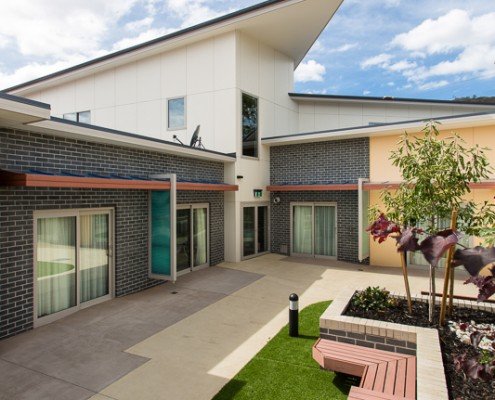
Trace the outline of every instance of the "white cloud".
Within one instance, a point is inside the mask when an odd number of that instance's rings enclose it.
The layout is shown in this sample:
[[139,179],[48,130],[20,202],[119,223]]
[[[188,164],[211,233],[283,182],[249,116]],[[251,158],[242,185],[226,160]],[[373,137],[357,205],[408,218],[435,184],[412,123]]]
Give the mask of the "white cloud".
[[363,93],[364,96],[366,96],[372,93],[368,90],[364,90]]
[[142,19],[133,21],[130,22],[125,25],[125,29],[131,31],[136,31],[140,30],[144,28],[149,28],[153,22],[154,18],[150,16],[149,16]]
[[433,89],[437,89],[448,85],[450,83],[446,80],[442,80],[440,81],[435,81],[422,84],[418,86],[419,89],[424,91]]
[[395,82],[391,81],[389,82],[387,82],[387,86],[392,87],[396,86],[395,85]]
[[437,54],[445,54],[457,50],[461,50],[473,45],[488,44],[495,44],[495,13],[490,13],[475,17],[471,17],[466,10],[455,9],[436,19],[428,19],[424,21],[419,25],[408,32],[397,35],[392,41],[392,45],[394,45],[413,52],[423,52],[430,55]]
[[306,82],[315,81],[319,82],[323,81],[323,76],[325,75],[326,71],[325,67],[314,60],[307,60],[309,61],[300,63],[298,67],[295,71],[294,77],[296,82]]
[[52,56],[60,59],[79,54],[91,56],[100,49],[102,37],[114,23],[122,16],[127,13],[130,8],[137,0],[110,1],[106,0],[73,0],[69,2],[64,0],[55,0],[44,2],[37,0],[18,0],[14,1],[2,1],[1,7],[2,21],[0,25],[0,36],[4,47],[10,45],[19,50],[22,55],[29,56]]
[[57,71],[64,69],[82,62],[86,60],[86,58],[82,56],[74,56],[62,61],[51,63],[40,63],[34,62],[23,66],[10,73],[3,71],[0,67],[0,88],[5,88],[10,87],[16,84],[28,81],[34,78],[44,76]]
[[168,29],[164,28],[158,29],[153,29],[153,28],[136,35],[138,36],[124,38],[113,44],[111,51],[113,52],[128,48],[129,47],[163,36],[174,31],[174,29]]
[[394,72],[398,72],[410,69],[417,67],[417,63],[415,62],[411,62],[407,60],[402,60],[400,61],[395,63],[388,66],[387,65],[387,69]]
[[330,52],[340,53],[349,51],[350,50],[357,47],[359,45],[356,43],[346,43],[336,48],[330,50]]
[[379,66],[383,68],[389,66],[390,62],[393,57],[391,54],[383,53],[376,56],[371,57],[365,60],[361,63],[361,68],[364,69]]
[[205,4],[205,0],[168,0],[167,5],[168,9],[176,14],[182,21],[182,28],[194,25],[214,18],[225,13],[220,13],[215,11],[206,5]]

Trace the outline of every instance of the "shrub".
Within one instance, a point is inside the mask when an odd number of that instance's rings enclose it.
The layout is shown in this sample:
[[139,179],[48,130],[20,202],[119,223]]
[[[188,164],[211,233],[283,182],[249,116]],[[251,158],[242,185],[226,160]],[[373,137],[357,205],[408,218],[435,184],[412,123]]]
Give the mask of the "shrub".
[[395,300],[390,295],[389,291],[388,291],[377,286],[378,287],[369,287],[355,294],[352,301],[352,305],[364,311],[368,311],[373,310],[380,311],[385,310],[395,305]]

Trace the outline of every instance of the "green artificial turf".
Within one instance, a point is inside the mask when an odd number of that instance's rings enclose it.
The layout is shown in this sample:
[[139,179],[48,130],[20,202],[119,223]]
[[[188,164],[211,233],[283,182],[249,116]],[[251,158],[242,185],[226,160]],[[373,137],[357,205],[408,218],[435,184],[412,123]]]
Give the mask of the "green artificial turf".
[[214,398],[214,400],[225,400],[229,399],[244,400],[284,400],[315,400],[320,399],[329,400],[346,399],[351,385],[357,383],[350,378],[324,370],[312,359],[312,346],[319,336],[319,318],[331,302],[327,301],[308,306],[299,313],[299,338],[293,338],[288,336],[288,326],[284,327],[233,379],[224,386]]

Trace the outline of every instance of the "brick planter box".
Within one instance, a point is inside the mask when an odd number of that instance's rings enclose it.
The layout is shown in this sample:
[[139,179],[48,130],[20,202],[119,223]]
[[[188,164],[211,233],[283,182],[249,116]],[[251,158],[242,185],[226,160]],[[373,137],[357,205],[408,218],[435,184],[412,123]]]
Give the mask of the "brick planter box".
[[[417,355],[417,398],[421,400],[449,400],[443,364],[439,337],[436,329],[418,327],[375,320],[346,316],[344,314],[351,299],[357,289],[345,289],[338,294],[330,305],[320,318],[320,337],[330,340],[405,354]],[[480,305],[475,302],[462,301],[453,301],[457,306],[492,310],[492,305]],[[413,297],[414,301],[428,301],[426,296],[418,295]],[[391,295],[401,298],[405,296],[398,294]]]

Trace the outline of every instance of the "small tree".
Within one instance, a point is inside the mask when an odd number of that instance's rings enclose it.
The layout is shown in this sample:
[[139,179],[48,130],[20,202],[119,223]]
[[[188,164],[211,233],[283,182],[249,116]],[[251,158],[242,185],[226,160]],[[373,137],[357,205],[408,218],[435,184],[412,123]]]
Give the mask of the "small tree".
[[[391,153],[392,164],[400,169],[403,180],[396,191],[384,190],[381,196],[387,216],[391,220],[402,226],[403,230],[421,225],[426,234],[433,236],[440,232],[439,219],[451,219],[452,215],[457,215],[459,230],[469,235],[479,235],[482,231],[480,223],[495,222],[495,215],[491,204],[480,205],[471,200],[467,200],[466,195],[470,193],[470,184],[479,182],[488,178],[491,170],[484,148],[477,146],[467,147],[462,139],[456,134],[444,139],[439,139],[439,132],[434,122],[428,122],[422,131],[422,135],[412,137],[406,133],[401,138],[398,149]],[[430,322],[433,322],[433,313],[435,290],[435,273],[436,263],[430,260],[430,299]],[[415,237],[419,232],[415,229],[412,233]]]

